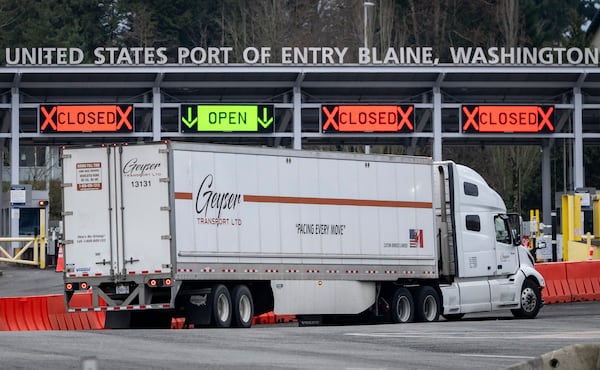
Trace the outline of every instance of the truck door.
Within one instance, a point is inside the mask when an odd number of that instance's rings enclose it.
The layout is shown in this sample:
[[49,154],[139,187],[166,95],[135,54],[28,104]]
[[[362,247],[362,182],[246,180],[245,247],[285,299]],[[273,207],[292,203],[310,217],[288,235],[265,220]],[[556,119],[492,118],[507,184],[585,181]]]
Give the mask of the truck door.
[[494,217],[494,221],[496,236],[496,242],[495,246],[496,250],[496,258],[497,266],[496,275],[503,276],[510,275],[515,273],[519,267],[517,251],[511,236],[511,228],[506,215],[498,215]]
[[111,173],[113,164],[109,148],[89,148],[84,150],[80,149],[65,150],[62,155],[63,165],[63,186],[64,242],[65,270],[66,275],[85,276],[104,276],[111,275],[114,271],[116,260],[115,251],[111,248],[114,244],[114,237],[115,217],[111,194],[114,194],[114,177]]
[[120,268],[123,274],[138,274],[171,273],[171,249],[169,180],[168,169],[168,153],[166,144],[148,144],[135,146],[123,146],[118,149],[117,160],[120,171],[118,189],[118,239]]

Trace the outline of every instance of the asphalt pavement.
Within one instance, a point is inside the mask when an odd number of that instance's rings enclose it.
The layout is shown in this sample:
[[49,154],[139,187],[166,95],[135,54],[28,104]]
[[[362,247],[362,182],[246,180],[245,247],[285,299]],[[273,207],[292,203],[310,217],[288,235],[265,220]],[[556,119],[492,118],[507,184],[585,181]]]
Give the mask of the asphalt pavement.
[[54,294],[63,294],[63,274],[55,271],[55,266],[50,266],[43,270],[38,267],[23,265],[18,265],[11,263],[0,263],[0,297],[36,296]]

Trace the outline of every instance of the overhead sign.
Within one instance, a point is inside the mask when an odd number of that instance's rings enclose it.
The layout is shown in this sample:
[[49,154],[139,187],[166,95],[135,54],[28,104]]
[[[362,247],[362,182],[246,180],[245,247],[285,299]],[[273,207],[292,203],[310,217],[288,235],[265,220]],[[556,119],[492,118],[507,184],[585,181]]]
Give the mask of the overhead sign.
[[133,132],[133,105],[40,105],[39,112],[40,131],[44,133],[55,132]]
[[321,111],[322,133],[343,132],[396,132],[405,131],[410,132],[414,131],[414,106],[410,105],[323,105]]
[[274,132],[274,110],[273,105],[181,105],[181,132]]
[[484,106],[463,105],[461,118],[462,132],[490,132],[523,133],[554,132],[554,106]]
[[510,47],[502,46],[480,47],[450,47],[445,50],[428,46],[391,47],[387,48],[312,46],[308,47],[284,46],[278,48],[267,46],[236,48],[230,46],[210,47],[144,47],[140,45],[133,45],[129,47],[99,47],[89,50],[79,48],[53,47],[45,46],[31,48],[5,47],[0,58],[0,64],[9,66],[30,65],[80,65],[88,62],[97,65],[165,65],[170,63],[180,65],[208,65],[249,64],[338,65],[352,63],[379,65],[436,65],[449,63],[461,65],[535,65],[539,66],[556,65],[598,66],[600,58],[599,50],[595,47]]

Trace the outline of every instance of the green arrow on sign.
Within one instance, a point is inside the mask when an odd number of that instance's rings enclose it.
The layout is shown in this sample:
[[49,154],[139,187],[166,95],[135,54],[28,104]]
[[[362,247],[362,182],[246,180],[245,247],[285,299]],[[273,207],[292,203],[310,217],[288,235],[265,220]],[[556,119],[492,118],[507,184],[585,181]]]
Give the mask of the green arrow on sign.
[[260,117],[257,118],[258,123],[264,128],[266,129],[267,128],[272,124],[274,119],[271,115],[270,119],[268,116],[268,111],[267,107],[263,107],[263,116],[262,118]]
[[198,117],[193,117],[192,112],[192,106],[188,107],[187,118],[186,117],[182,117],[182,122],[189,128],[190,128],[196,124],[197,124],[198,120]]

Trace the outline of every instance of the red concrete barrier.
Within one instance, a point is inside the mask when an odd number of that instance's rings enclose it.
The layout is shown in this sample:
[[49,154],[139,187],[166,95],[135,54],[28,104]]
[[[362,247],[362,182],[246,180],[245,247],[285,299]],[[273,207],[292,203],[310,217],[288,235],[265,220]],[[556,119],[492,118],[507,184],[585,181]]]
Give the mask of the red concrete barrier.
[[600,299],[600,261],[579,261],[575,262],[565,262],[567,275],[572,297],[572,301],[590,301]]
[[541,293],[545,303],[551,304],[552,303],[558,303],[571,302],[572,296],[570,286],[568,282],[566,264],[564,263],[540,263],[535,265],[536,270],[542,274],[546,282],[546,286]]

